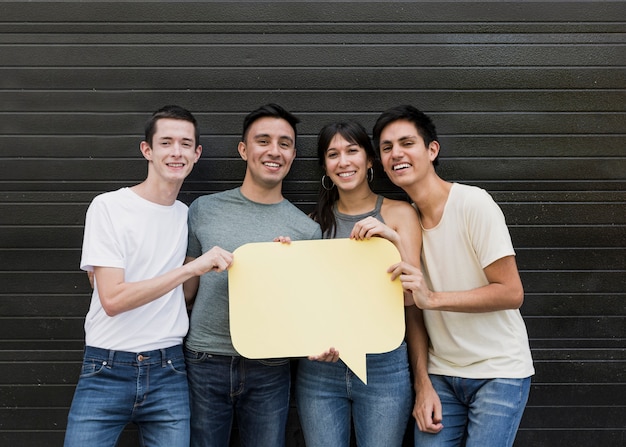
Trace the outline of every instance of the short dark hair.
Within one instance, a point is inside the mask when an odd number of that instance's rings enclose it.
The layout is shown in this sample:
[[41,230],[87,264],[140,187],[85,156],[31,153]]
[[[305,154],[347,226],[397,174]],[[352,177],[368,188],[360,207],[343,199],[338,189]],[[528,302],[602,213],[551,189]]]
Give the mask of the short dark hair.
[[195,135],[195,146],[199,146],[199,140],[200,136],[197,121],[191,112],[182,107],[175,105],[166,105],[153,113],[150,119],[146,122],[145,129],[145,140],[151,147],[153,138],[156,131],[156,124],[158,120],[167,118],[172,119],[176,119],[190,122],[194,125]]
[[[378,152],[380,151],[380,137],[384,128],[395,121],[404,120],[411,122],[415,126],[418,133],[423,139],[426,147],[432,142],[438,140],[436,128],[430,117],[412,105],[401,105],[389,109],[383,112],[379,117],[374,125],[372,135],[375,147]],[[438,155],[433,162],[434,167],[438,165]]]
[[294,145],[295,143],[295,137],[297,137],[297,130],[296,126],[300,121],[299,119],[278,104],[272,103],[264,105],[246,115],[243,124],[242,141],[245,142],[249,128],[258,119],[266,117],[271,117],[283,119],[290,124],[294,131]]

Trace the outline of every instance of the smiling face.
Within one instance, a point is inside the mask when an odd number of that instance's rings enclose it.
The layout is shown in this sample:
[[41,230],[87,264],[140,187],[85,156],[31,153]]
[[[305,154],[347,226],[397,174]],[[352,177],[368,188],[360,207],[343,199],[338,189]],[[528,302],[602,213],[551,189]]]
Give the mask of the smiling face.
[[347,141],[343,136],[338,133],[332,139],[325,153],[324,164],[326,173],[339,190],[353,190],[367,185],[367,170],[372,167],[372,161],[368,159],[365,149],[355,143]]
[[195,128],[193,123],[181,119],[163,118],[156,122],[156,129],[152,139],[152,145],[143,140],[140,147],[143,155],[149,162],[149,175],[167,182],[181,183],[189,174],[200,156],[202,149],[195,141]]
[[244,181],[247,187],[259,188],[264,190],[281,189],[282,181],[288,173],[296,154],[295,143],[295,133],[291,125],[285,119],[272,117],[263,117],[254,121],[247,131],[245,141],[239,143],[238,150],[242,159],[247,162],[246,175]]
[[426,146],[423,138],[418,132],[414,124],[405,120],[399,120],[391,123],[384,128],[381,133],[379,146],[381,161],[384,169],[391,181],[398,186],[405,187],[420,181],[435,171],[432,163],[439,151],[439,145],[436,140]]

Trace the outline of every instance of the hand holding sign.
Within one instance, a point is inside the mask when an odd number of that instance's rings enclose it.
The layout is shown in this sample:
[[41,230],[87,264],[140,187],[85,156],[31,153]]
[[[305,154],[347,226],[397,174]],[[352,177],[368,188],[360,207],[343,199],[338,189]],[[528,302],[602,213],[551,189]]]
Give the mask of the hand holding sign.
[[386,268],[400,261],[400,255],[393,244],[381,237],[368,240],[337,239],[312,241],[295,241],[288,245],[274,242],[245,244],[234,251],[234,260],[229,272],[230,327],[233,345],[241,355],[250,358],[299,357],[320,353],[332,346],[339,351],[341,359],[366,383],[366,354],[388,352],[400,345],[404,336],[404,311],[402,286],[399,281],[391,281]]

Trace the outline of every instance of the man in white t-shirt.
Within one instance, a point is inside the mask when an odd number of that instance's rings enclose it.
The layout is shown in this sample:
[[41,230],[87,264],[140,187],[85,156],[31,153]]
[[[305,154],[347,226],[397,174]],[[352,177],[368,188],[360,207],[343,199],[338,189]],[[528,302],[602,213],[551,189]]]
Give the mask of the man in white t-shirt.
[[187,206],[176,199],[184,180],[202,153],[196,121],[190,112],[178,106],[165,106],[153,114],[145,128],[145,140],[140,143],[141,154],[148,162],[148,175],[141,184],[98,195],[90,205],[86,217],[81,265],[82,269],[93,273],[94,290],[85,323],[86,345],[82,370],[69,413],[65,441],[65,447],[81,447],[93,445],[114,447],[125,426],[132,421],[138,426],[142,445],[169,447],[188,447],[190,434],[190,413],[188,389],[182,342],[189,325],[182,285],[188,279],[211,271],[222,272],[232,263],[232,254],[218,247],[213,248],[192,262],[183,265],[187,246]]
[[480,188],[445,181],[436,174],[435,169],[440,148],[434,124],[428,116],[411,106],[398,106],[383,112],[374,126],[373,139],[378,148],[383,166],[390,179],[410,196],[419,214],[423,230],[422,270],[404,262],[391,266],[392,279],[399,277],[405,289],[412,293],[416,305],[422,312],[430,341],[427,362],[423,359],[412,359],[414,366],[423,368],[427,363],[428,375],[416,374],[414,415],[416,420],[415,445],[422,447],[464,446],[493,447],[512,446],[529,395],[530,379],[534,372],[526,328],[519,311],[524,294],[509,233],[501,210],[488,193]]

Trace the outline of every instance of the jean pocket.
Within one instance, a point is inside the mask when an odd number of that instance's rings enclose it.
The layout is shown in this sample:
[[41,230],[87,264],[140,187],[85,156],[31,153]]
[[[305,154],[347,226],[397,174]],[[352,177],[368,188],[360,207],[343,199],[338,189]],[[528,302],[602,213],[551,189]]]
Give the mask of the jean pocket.
[[266,366],[272,366],[276,367],[278,366],[282,366],[290,362],[288,358],[274,358],[272,359],[259,359],[258,362],[263,365]]
[[201,363],[213,357],[207,353],[194,351],[186,348],[184,350],[184,361],[191,363]]
[[186,372],[185,359],[181,358],[177,358],[175,359],[168,359],[167,362],[167,366],[174,372],[178,374],[184,375],[188,374]]
[[80,376],[82,378],[90,377],[98,375],[107,366],[106,362],[102,361],[88,360],[84,360],[82,366]]

